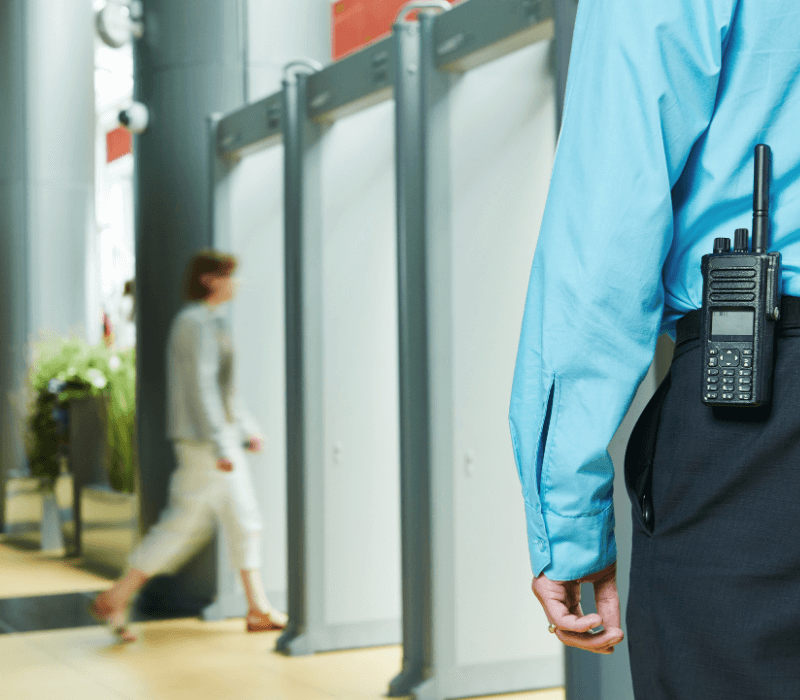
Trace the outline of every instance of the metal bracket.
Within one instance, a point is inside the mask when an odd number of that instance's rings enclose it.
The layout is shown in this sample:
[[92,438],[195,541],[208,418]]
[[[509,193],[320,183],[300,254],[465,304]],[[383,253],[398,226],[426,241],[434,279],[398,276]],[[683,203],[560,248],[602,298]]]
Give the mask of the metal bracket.
[[447,0],[412,0],[403,7],[397,17],[395,24],[404,25],[410,24],[413,22],[407,18],[408,13],[417,9],[421,10],[428,9],[437,9],[446,12],[453,8]]
[[286,64],[283,69],[283,81],[292,84],[295,82],[295,76],[300,72],[311,74],[322,71],[325,67],[320,63],[312,59],[297,59]]
[[279,128],[281,121],[281,107],[275,106],[268,109],[267,114],[267,125],[270,130]]

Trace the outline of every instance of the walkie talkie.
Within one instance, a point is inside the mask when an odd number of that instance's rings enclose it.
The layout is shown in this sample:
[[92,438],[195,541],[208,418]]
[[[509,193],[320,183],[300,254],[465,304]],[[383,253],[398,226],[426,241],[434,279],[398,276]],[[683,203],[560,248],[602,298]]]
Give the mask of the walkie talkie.
[[767,145],[760,144],[755,147],[755,162],[752,251],[749,245],[747,229],[736,229],[733,250],[729,238],[715,238],[713,253],[702,257],[703,291],[701,345],[703,353],[702,402],[710,406],[755,407],[767,404],[771,397],[775,327],[780,315],[781,283],[781,256],[779,252],[767,252],[769,236],[769,199],[771,151]]

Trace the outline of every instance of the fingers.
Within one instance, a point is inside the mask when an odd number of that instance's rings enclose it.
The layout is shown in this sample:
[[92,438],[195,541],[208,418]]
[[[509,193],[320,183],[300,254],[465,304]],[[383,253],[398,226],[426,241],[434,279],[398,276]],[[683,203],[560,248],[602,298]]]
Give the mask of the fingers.
[[587,632],[603,623],[599,614],[583,615],[580,603],[580,584],[576,582],[558,582],[549,580],[546,576],[542,575],[534,579],[533,586],[534,593],[541,603],[550,622],[562,630],[579,633]]
[[621,624],[621,619],[620,604],[615,577],[616,569],[612,573],[594,582],[595,599],[598,612],[602,618],[604,627],[609,628],[620,628]]
[[248,440],[247,449],[248,451],[256,453],[260,452],[263,448],[263,441],[260,437],[256,436],[251,436]]
[[586,650],[591,652],[603,654],[610,654],[614,651],[613,647],[624,639],[624,634],[622,630],[618,628],[605,628],[603,631],[595,633],[586,633],[580,634],[561,630],[557,630],[555,634],[565,645]]
[[[624,639],[624,634],[620,626],[620,608],[615,579],[616,570],[615,565],[590,577],[594,585],[598,614],[584,615],[580,604],[580,581],[552,581],[542,574],[534,580],[532,588],[544,609],[549,621],[555,625],[557,629],[555,633],[559,640],[566,645],[601,654],[610,654],[614,651],[613,647]],[[603,630],[593,633],[589,630],[603,625]]]
[[217,460],[217,467],[220,471],[227,472],[231,472],[233,469],[233,464],[230,460],[221,458]]

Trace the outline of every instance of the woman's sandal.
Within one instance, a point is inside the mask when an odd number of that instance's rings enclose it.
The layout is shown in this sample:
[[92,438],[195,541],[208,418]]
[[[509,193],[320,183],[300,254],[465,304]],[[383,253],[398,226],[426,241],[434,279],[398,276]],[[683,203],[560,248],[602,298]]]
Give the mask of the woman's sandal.
[[267,613],[248,613],[246,620],[248,632],[272,631],[285,629],[287,622],[286,614],[273,610]]
[[93,602],[88,605],[87,610],[92,617],[99,622],[107,625],[112,633],[116,637],[117,642],[128,643],[136,641],[137,637],[128,627],[124,622],[121,624],[115,623],[112,619],[115,615],[113,610],[110,606],[102,604],[101,600],[102,593],[97,596]]

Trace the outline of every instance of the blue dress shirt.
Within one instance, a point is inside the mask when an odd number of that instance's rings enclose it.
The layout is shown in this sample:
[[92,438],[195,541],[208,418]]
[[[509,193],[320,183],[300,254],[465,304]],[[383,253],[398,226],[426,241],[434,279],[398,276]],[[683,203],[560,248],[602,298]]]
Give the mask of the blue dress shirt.
[[783,294],[800,295],[800,6],[798,0],[580,0],[575,28],[562,129],[529,284],[510,404],[511,437],[524,498],[533,574],[570,581],[603,569],[616,559],[612,493],[613,467],[607,448],[652,360],[658,334],[673,331],[677,318],[702,305],[701,256],[712,251],[714,237],[732,237],[736,227],[751,228],[754,146],[766,142],[773,150],[771,249],[783,253]]

